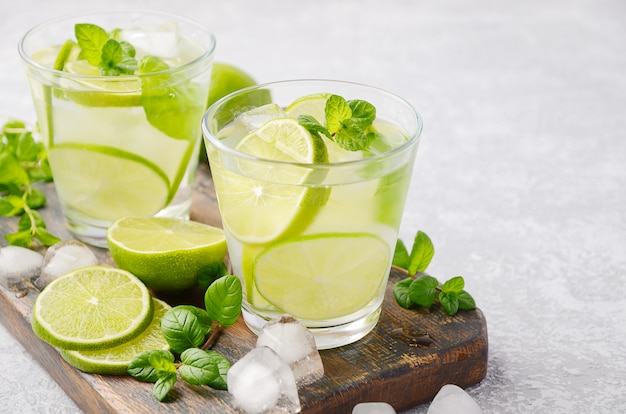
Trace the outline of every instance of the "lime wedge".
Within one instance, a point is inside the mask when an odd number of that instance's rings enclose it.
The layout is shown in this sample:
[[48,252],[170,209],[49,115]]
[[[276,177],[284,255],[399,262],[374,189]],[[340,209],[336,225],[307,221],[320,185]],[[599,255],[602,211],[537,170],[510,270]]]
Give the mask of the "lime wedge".
[[145,283],[149,288],[159,291],[177,292],[196,286],[198,273],[201,268],[224,260],[227,249],[223,230],[204,224],[182,219],[158,217],[125,217],[114,222],[107,231],[107,239],[110,252],[115,262],[119,267],[132,273]]
[[303,320],[321,320],[337,318],[351,314],[365,307],[380,291],[381,286],[389,269],[391,253],[389,246],[380,238],[366,233],[353,233],[347,234],[329,233],[311,235],[290,239],[270,247],[258,256],[254,265],[254,280],[259,293],[269,302],[281,311]]
[[127,368],[131,361],[138,355],[145,351],[152,350],[169,350],[169,345],[162,334],[160,324],[163,317],[171,307],[166,303],[153,297],[154,307],[154,315],[151,323],[139,336],[132,340],[115,347],[92,351],[74,351],[61,349],[60,352],[62,357],[73,366],[85,372],[109,375],[122,375],[127,374]]
[[[250,160],[241,160],[238,164],[239,174],[219,166],[213,176],[218,193],[224,226],[239,240],[248,243],[264,243],[302,231],[312,221],[318,209],[327,202],[331,189],[313,185],[322,181],[324,172],[307,167],[306,164],[324,163],[328,161],[326,146],[319,136],[313,136],[294,119],[286,118],[277,118],[267,122],[263,126],[242,139],[236,146],[237,151],[268,160],[282,161],[286,163],[270,168],[265,164]],[[302,164],[298,165],[287,164],[288,162]]]
[[154,215],[169,203],[169,180],[163,171],[152,162],[135,154],[112,147],[84,144],[60,144],[49,148],[48,155],[54,168],[53,173],[60,199],[68,207],[89,217],[107,221],[113,221],[120,217],[132,215]]
[[71,80],[61,79],[66,82],[66,95],[74,101],[82,105],[96,107],[106,107],[115,106],[120,107],[141,106],[141,82],[138,77],[132,76],[103,76],[98,68],[92,65],[85,60],[74,60],[72,61],[66,61],[64,65],[64,71],[72,74],[79,75]]
[[153,302],[148,290],[138,278],[123,270],[101,266],[80,268],[52,281],[38,296],[32,309],[32,327],[35,334],[45,341],[54,346],[66,349],[81,350],[94,350],[116,346],[137,337],[151,322],[153,315]]

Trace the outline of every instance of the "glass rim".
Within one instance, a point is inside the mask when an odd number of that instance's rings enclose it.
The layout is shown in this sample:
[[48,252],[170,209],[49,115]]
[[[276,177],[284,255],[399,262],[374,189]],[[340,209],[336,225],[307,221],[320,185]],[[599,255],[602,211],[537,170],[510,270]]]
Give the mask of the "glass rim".
[[[229,155],[255,162],[277,165],[287,165],[308,168],[314,167],[332,168],[347,167],[370,163],[389,158],[404,151],[417,143],[420,139],[423,128],[423,119],[418,110],[407,100],[387,90],[366,84],[357,82],[318,78],[309,78],[307,79],[294,79],[269,82],[246,87],[230,93],[213,103],[205,112],[202,118],[202,130],[204,137],[210,141],[217,149]],[[241,152],[232,147],[227,145],[221,140],[216,138],[208,127],[209,119],[219,107],[227,101],[235,97],[248,92],[274,86],[307,83],[327,83],[345,85],[368,89],[389,97],[398,103],[408,108],[415,117],[415,132],[409,131],[409,139],[400,145],[385,152],[361,159],[336,162],[318,163],[303,163],[268,159]]]
[[[76,12],[57,16],[43,21],[31,27],[20,39],[18,43],[18,52],[24,62],[30,66],[40,71],[58,76],[62,76],[69,79],[84,80],[113,81],[118,82],[123,81],[132,80],[184,71],[209,58],[214,52],[216,48],[216,39],[215,35],[208,27],[193,19],[174,13],[141,9],[122,9],[102,10],[89,10]],[[105,15],[107,14],[130,14],[147,15],[167,17],[193,25],[205,33],[210,40],[210,46],[197,57],[190,61],[178,66],[169,68],[162,71],[140,74],[111,76],[78,74],[55,69],[41,64],[32,59],[30,54],[27,53],[24,46],[28,38],[35,32],[53,24],[63,21],[68,21],[76,18],[93,15]],[[74,34],[71,32],[68,39]]]

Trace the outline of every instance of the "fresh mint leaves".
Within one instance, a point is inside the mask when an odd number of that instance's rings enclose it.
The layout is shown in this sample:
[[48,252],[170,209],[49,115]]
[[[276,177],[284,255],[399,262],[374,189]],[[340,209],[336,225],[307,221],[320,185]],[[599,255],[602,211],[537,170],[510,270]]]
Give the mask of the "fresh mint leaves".
[[81,49],[79,58],[87,60],[92,65],[98,67],[101,73],[106,76],[113,76],[134,74],[138,67],[138,63],[135,57],[135,48],[127,42],[116,40],[113,36],[115,32],[110,34],[100,27],[93,24],[75,24],[75,34],[78,44]]
[[20,216],[16,233],[5,234],[5,238],[10,244],[29,248],[37,239],[42,245],[49,246],[61,240],[48,232],[43,218],[36,210],[46,204],[46,198],[42,191],[32,185],[41,181],[52,181],[52,176],[43,144],[35,140],[32,133],[23,122],[13,120],[6,123],[2,128],[0,136],[0,191],[0,216]]
[[[138,380],[155,384],[152,393],[160,402],[165,400],[176,383],[178,373],[183,380],[193,385],[207,385],[216,389],[226,389],[226,375],[231,365],[225,357],[217,352],[208,349],[222,329],[235,323],[241,311],[242,297],[242,287],[238,277],[227,275],[219,278],[206,289],[205,296],[205,309],[190,305],[179,305],[169,310],[161,321],[162,332],[172,351],[156,350],[146,351],[134,358],[128,368],[128,373]],[[180,361],[176,362],[174,353],[180,355]]]
[[172,138],[184,140],[188,140],[192,137],[196,137],[199,132],[197,120],[201,119],[204,109],[204,100],[198,87],[189,80],[184,73],[174,73],[166,72],[170,67],[166,62],[155,56],[144,56],[139,63],[138,74],[147,74],[154,73],[156,75],[142,78],[142,94],[141,99],[145,114],[150,124]]
[[299,124],[305,128],[312,134],[316,134],[320,133],[334,141],[345,150],[354,151],[364,150],[368,149],[371,141],[376,138],[377,134],[373,126],[373,122],[376,117],[376,108],[371,104],[362,100],[354,100],[346,101],[343,97],[336,95],[330,95],[327,100],[325,106],[325,126],[312,116],[308,115],[299,115],[298,120]]
[[431,240],[423,231],[417,231],[410,254],[402,241],[398,240],[394,254],[393,265],[397,268],[404,270],[408,277],[396,283],[393,289],[394,296],[398,304],[404,308],[409,309],[414,305],[424,307],[431,307],[437,300],[448,316],[453,316],[460,310],[471,310],[476,308],[475,302],[471,295],[464,290],[464,279],[460,276],[453,277],[441,285],[437,279],[424,273],[433,258],[435,250]]

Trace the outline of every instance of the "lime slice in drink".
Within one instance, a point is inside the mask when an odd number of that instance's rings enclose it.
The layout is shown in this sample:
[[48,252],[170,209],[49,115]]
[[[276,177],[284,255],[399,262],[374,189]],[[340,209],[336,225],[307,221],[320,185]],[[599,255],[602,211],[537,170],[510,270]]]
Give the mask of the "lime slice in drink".
[[[295,118],[301,115],[309,115],[314,117],[321,125],[325,125],[325,105],[330,93],[321,93],[317,94],[309,95],[300,98],[295,101],[285,109],[287,116]],[[329,162],[336,163],[357,160],[363,158],[361,151],[348,151],[343,149],[335,142],[325,137],[321,137],[326,144]]]
[[63,203],[68,207],[91,218],[107,221],[112,221],[120,217],[132,215],[153,215],[166,206],[169,201],[169,179],[160,168],[150,161],[135,154],[111,147],[85,144],[60,144],[49,148],[48,155],[54,168],[53,173],[59,195]]
[[318,94],[308,95],[297,99],[285,109],[288,116],[296,118],[301,115],[309,115],[314,117],[317,121],[323,125],[325,122],[325,106],[327,99],[332,95],[329,93],[320,93]]
[[373,235],[361,233],[340,234],[336,233],[310,235],[287,240],[270,247],[257,257],[254,267],[254,279],[258,290],[263,297],[281,311],[305,320],[320,320],[337,318],[351,314],[365,307],[380,291],[380,287],[389,269],[391,252],[389,246],[381,239]]
[[93,266],[75,270],[52,281],[38,296],[32,309],[32,327],[35,334],[48,343],[59,348],[78,350],[93,350],[113,347],[133,339],[143,332],[150,323],[153,316],[153,302],[148,290],[140,280],[128,272],[119,269],[101,266]]
[[[323,163],[328,161],[325,143],[318,136],[314,137],[294,119],[286,118],[271,119],[261,127],[242,139],[235,148],[239,151],[260,158],[286,162],[269,168],[267,164],[253,160],[240,159],[237,166],[240,172],[234,172],[220,166],[214,174],[214,179],[219,192],[223,223],[238,240],[248,243],[264,243],[304,230],[315,216],[318,208],[326,204],[331,189],[314,185],[322,181],[325,172],[306,166],[310,164]],[[295,165],[286,163],[300,163]]]
[[128,76],[103,76],[98,68],[92,65],[85,60],[75,60],[71,61],[66,61],[64,65],[64,71],[72,74],[79,75],[71,79],[62,79],[62,83],[65,82],[66,94],[69,98],[81,105],[97,107],[108,107],[112,106],[123,107],[137,106],[141,105],[141,82],[138,77]]
[[91,351],[74,351],[61,349],[60,352],[62,357],[73,366],[85,372],[109,375],[122,375],[127,374],[127,368],[131,361],[138,355],[145,351],[152,350],[169,350],[169,345],[162,334],[160,324],[163,317],[171,307],[166,303],[153,297],[154,307],[154,315],[151,323],[138,337],[115,347]]
[[211,264],[223,261],[227,250],[224,230],[200,223],[181,219],[158,217],[125,217],[114,222],[107,231],[107,239],[110,252],[115,262],[119,267],[132,273],[145,283],[149,288],[159,291],[175,292],[185,290],[195,286],[197,282],[197,275],[200,269]]

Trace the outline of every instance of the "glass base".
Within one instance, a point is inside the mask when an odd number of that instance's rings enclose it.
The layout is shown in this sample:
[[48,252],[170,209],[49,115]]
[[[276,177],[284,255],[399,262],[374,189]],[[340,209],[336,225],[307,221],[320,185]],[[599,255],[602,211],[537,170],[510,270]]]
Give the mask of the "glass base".
[[[315,339],[316,345],[319,350],[335,348],[353,343],[359,340],[369,333],[377,325],[381,311],[380,306],[372,312],[354,321],[339,325],[327,327],[311,327],[307,328],[313,333]],[[267,320],[244,309],[242,309],[243,318],[247,325],[257,336],[267,321]]]

